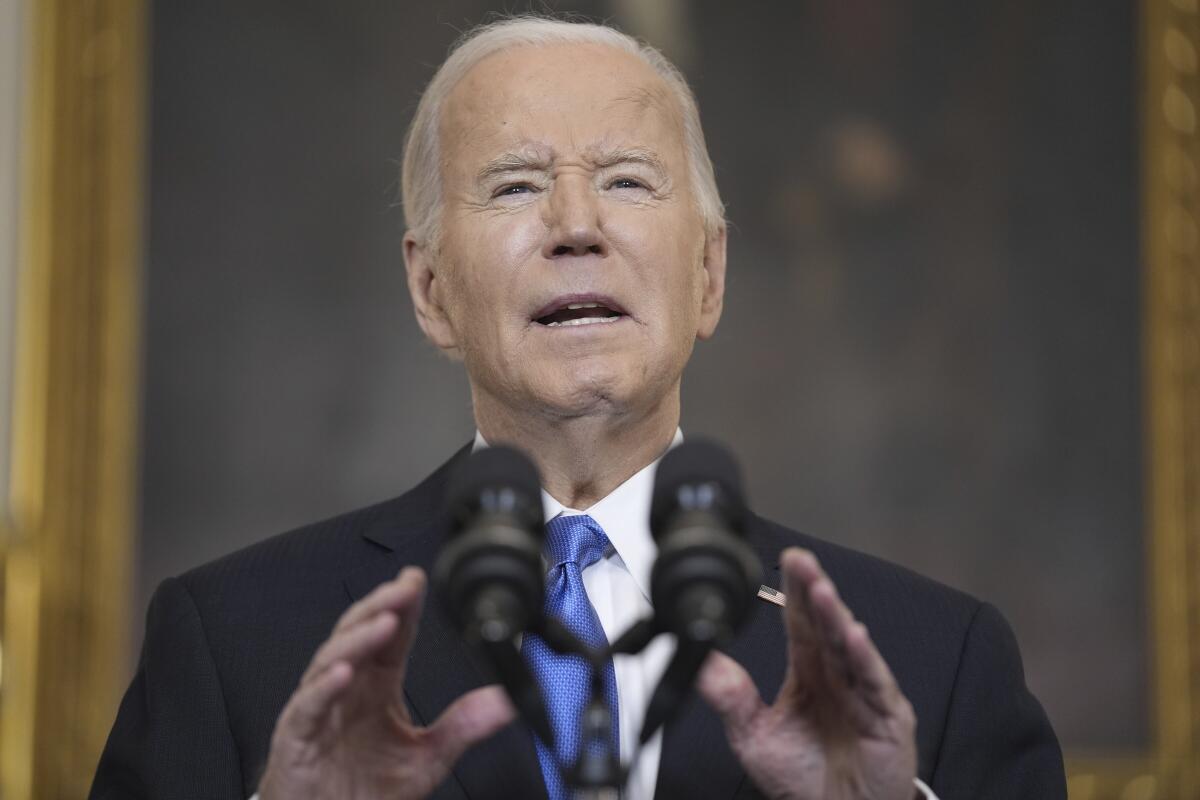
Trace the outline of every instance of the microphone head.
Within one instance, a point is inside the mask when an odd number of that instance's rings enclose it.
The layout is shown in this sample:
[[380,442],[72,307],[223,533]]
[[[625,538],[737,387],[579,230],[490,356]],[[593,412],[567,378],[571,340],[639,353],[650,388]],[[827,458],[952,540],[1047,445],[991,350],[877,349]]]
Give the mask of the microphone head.
[[445,498],[451,526],[450,536],[458,535],[481,514],[503,513],[515,516],[532,530],[541,531],[543,519],[540,476],[533,462],[522,452],[508,446],[493,446],[474,452],[450,478]]
[[651,509],[651,530],[659,550],[651,575],[651,601],[659,622],[683,642],[709,647],[726,643],[746,620],[751,610],[751,597],[761,575],[761,564],[745,539],[747,511],[741,493],[740,473],[731,454],[720,445],[704,440],[686,442],[667,453],[658,467]]
[[746,513],[740,471],[731,453],[724,447],[711,440],[696,439],[685,441],[665,454],[657,468],[651,506],[650,523],[653,537],[659,544],[669,527],[670,520],[678,511],[702,511],[714,514],[723,520],[730,530],[740,536],[744,533]]
[[507,640],[526,629],[541,612],[544,594],[544,578],[541,554],[544,534],[539,472],[527,456],[509,447],[492,447],[473,453],[451,478],[446,492],[447,537],[434,568],[434,585],[442,602],[470,641],[497,643]]

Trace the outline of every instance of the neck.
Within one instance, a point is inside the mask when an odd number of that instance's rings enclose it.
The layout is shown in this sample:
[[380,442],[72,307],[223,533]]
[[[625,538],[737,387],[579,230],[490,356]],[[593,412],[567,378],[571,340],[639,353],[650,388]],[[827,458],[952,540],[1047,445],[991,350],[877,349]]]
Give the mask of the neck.
[[517,413],[480,395],[475,396],[476,425],[489,444],[509,444],[528,454],[538,466],[545,490],[566,507],[583,511],[608,495],[618,486],[663,454],[671,443],[679,424],[679,390],[677,385],[657,406],[643,413],[601,414],[551,417]]

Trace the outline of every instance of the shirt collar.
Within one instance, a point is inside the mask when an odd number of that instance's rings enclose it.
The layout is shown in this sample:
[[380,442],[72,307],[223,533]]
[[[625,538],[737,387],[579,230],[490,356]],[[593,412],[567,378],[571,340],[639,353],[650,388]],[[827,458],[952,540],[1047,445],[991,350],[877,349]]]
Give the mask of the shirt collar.
[[[661,455],[588,509],[578,510],[567,508],[542,489],[544,518],[547,522],[560,515],[589,514],[605,532],[617,555],[627,569],[645,598],[649,600],[650,573],[658,551],[649,528],[649,516],[656,469],[661,459]],[[489,445],[477,430],[472,450],[479,450]],[[668,449],[675,447],[684,439],[678,427]]]

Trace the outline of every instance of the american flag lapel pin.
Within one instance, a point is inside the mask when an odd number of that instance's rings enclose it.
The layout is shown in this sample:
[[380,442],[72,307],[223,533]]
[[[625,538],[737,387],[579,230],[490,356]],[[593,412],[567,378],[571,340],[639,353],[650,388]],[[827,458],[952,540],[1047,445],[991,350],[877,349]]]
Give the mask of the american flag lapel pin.
[[781,592],[765,585],[760,585],[757,595],[760,599],[777,605],[783,607],[786,605],[786,596]]

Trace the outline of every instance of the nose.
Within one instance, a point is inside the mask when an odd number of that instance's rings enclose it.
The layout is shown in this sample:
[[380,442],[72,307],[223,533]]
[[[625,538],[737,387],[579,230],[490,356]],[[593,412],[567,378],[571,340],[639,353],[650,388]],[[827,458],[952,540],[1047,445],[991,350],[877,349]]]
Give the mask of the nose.
[[549,230],[543,250],[543,256],[549,259],[592,254],[602,256],[607,255],[607,247],[601,225],[599,199],[590,181],[583,176],[561,176],[555,180],[545,212],[545,222]]

